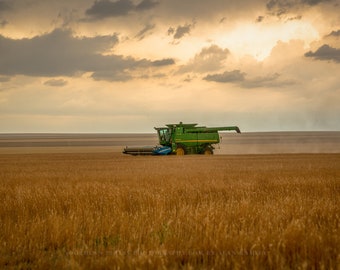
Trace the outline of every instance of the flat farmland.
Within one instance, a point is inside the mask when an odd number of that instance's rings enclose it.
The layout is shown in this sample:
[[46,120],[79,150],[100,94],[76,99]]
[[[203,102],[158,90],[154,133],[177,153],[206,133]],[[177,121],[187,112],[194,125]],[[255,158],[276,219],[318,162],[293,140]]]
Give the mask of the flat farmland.
[[[4,152],[0,156],[0,268],[15,269],[119,269],[213,269],[339,269],[340,259],[340,153],[302,154],[230,155],[166,157],[144,156],[126,156],[116,151],[94,151],[82,146],[71,146],[73,151],[39,146],[13,146],[3,145]],[[33,148],[40,151],[27,152]]]
[[[0,134],[0,153],[9,154],[53,153],[95,153],[93,152],[121,153],[125,146],[154,146],[159,142],[156,134],[147,133],[137,134],[99,134],[93,133],[85,134],[41,133],[5,134]],[[215,145],[215,154],[219,155],[262,154],[304,153],[340,153],[340,132],[335,131],[331,132],[248,132],[239,134],[223,132],[220,133],[221,140],[220,144]]]

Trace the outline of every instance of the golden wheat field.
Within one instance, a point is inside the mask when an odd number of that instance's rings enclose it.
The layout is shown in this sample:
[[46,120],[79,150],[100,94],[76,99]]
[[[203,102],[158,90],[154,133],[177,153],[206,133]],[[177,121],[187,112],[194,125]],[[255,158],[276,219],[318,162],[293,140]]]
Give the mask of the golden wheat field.
[[0,155],[0,217],[1,221],[0,240],[0,268],[17,269],[214,269],[340,269],[340,154],[240,155],[143,157],[124,156],[118,153],[46,153],[42,154]]

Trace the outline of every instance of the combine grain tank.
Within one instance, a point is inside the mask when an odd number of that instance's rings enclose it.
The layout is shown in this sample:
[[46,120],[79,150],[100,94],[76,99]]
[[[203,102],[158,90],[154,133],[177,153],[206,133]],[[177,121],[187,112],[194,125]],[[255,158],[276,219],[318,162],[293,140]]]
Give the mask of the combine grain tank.
[[178,124],[169,124],[164,127],[154,127],[158,134],[159,142],[160,146],[148,147],[126,147],[123,152],[124,154],[141,155],[161,155],[174,154],[178,155],[195,154],[199,154],[212,155],[214,149],[213,144],[218,144],[220,141],[219,131],[235,131],[240,134],[240,130],[237,126],[221,127],[211,127],[197,126],[197,124],[184,124],[181,122]]

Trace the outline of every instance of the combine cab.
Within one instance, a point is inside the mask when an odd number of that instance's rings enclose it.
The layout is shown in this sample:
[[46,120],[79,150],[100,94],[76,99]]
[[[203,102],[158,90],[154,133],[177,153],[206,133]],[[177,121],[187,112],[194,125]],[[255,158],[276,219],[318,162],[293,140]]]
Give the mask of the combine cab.
[[225,127],[211,127],[197,126],[197,124],[184,124],[181,122],[178,124],[169,124],[164,127],[154,127],[157,131],[159,139],[159,146],[149,147],[126,147],[123,152],[124,154],[139,155],[161,155],[174,154],[178,155],[195,154],[199,154],[212,155],[214,149],[213,144],[219,143],[220,139],[218,131],[235,131],[240,134],[240,130],[237,126]]

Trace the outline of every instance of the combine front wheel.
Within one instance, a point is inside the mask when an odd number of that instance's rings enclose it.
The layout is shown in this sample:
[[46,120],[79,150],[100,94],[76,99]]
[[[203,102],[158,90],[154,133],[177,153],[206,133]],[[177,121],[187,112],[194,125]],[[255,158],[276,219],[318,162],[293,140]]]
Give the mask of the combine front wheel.
[[181,146],[177,146],[176,153],[176,155],[185,155],[185,149]]

